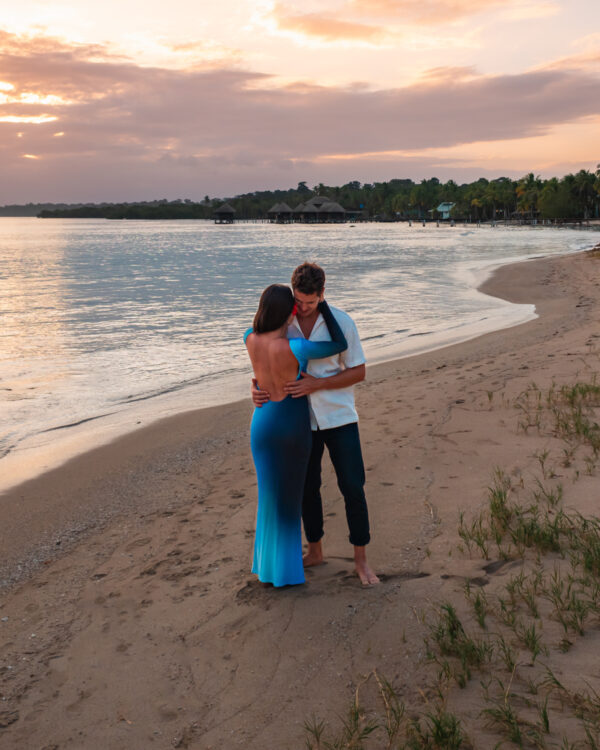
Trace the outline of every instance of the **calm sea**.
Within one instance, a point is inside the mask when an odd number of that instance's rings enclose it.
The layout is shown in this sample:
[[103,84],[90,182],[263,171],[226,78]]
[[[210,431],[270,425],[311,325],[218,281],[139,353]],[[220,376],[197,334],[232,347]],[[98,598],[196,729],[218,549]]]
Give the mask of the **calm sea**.
[[567,230],[388,224],[304,226],[298,225],[238,224],[220,227],[204,221],[114,222],[103,220],[51,220],[1,218],[0,229],[0,490],[77,452],[161,416],[243,397],[248,391],[249,367],[241,336],[253,317],[260,291],[271,282],[288,282],[293,268],[306,259],[317,261],[327,269],[327,299],[355,317],[370,362],[416,353],[530,319],[535,314],[532,305],[516,306],[478,293],[475,288],[487,271],[504,263],[535,256],[573,252],[593,246],[596,234]]

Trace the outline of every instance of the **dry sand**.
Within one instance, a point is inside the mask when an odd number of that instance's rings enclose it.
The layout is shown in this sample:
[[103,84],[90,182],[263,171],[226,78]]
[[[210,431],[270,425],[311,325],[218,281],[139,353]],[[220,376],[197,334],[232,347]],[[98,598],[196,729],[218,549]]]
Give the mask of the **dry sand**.
[[[304,748],[303,722],[313,714],[332,720],[347,711],[357,685],[375,669],[392,682],[410,710],[426,710],[435,682],[432,670],[424,665],[424,615],[437,600],[461,600],[466,577],[492,588],[518,561],[490,567],[480,557],[459,551],[458,510],[472,513],[482,506],[496,465],[518,476],[536,475],[536,451],[555,448],[549,437],[518,431],[514,398],[531,383],[572,382],[599,369],[600,259],[582,254],[558,259],[543,259],[501,268],[482,290],[515,302],[535,303],[540,317],[536,321],[427,354],[369,368],[367,379],[357,390],[373,538],[369,558],[383,584],[365,589],[354,575],[342,501],[329,465],[324,474],[327,564],[308,571],[308,584],[277,591],[259,586],[249,572],[256,498],[256,484],[249,449],[250,404],[245,402],[184,414],[148,427],[80,457],[2,497],[0,519],[4,588],[0,590],[0,743],[2,750],[197,748]],[[499,737],[483,726],[475,688],[450,690],[448,705],[459,714],[474,747],[493,748]],[[592,629],[559,665],[562,675],[583,676],[598,684],[597,649],[600,631]],[[597,478],[583,475],[565,493],[569,505],[587,513],[597,512]]]

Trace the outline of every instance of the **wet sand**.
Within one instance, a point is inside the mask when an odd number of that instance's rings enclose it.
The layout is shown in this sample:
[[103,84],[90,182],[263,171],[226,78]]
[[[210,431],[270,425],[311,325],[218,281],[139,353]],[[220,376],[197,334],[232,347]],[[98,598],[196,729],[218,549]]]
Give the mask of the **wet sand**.
[[[555,379],[566,382],[599,369],[595,346],[600,315],[600,260],[584,255],[536,260],[499,269],[481,290],[514,302],[537,304],[538,320],[433,352],[368,368],[367,380],[356,389],[373,537],[368,556],[383,580],[379,587],[363,588],[354,574],[342,502],[330,467],[325,460],[326,564],[308,571],[308,584],[279,591],[261,587],[249,573],[257,488],[249,450],[250,403],[244,402],[183,414],[154,424],[83,455],[3,496],[0,506],[1,574],[5,586],[0,592],[0,748],[234,748],[303,748],[303,722],[314,713],[329,717],[345,713],[358,683],[375,668],[393,681],[406,704],[416,707],[430,688],[423,664],[423,612],[436,600],[456,596],[466,577],[493,579],[483,560],[458,552],[458,511],[472,512],[481,506],[495,466],[526,472],[536,464],[535,452],[548,444],[545,437],[519,433],[512,401],[533,381],[546,387]],[[569,489],[569,504],[583,512],[597,512],[588,479]],[[472,737],[483,730],[466,693],[462,703],[465,726]]]

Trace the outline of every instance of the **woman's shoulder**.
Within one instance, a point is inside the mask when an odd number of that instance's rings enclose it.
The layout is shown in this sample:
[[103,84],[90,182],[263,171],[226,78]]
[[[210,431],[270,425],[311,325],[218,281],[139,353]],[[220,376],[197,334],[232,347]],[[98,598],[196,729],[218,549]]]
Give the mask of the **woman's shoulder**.
[[290,344],[287,338],[277,338],[269,341],[269,348],[272,352],[276,354],[281,353],[288,353],[290,350]]

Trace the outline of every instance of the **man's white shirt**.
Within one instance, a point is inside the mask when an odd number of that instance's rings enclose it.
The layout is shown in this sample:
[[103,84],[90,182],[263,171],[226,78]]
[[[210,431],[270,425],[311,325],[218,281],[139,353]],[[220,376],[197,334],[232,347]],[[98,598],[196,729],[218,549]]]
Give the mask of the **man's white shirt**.
[[[355,407],[353,385],[345,388],[316,391],[308,396],[312,430],[328,429],[359,421]],[[347,313],[330,306],[332,312],[343,332],[349,347],[341,354],[321,359],[314,359],[309,361],[307,369],[308,374],[320,378],[337,374],[346,369],[365,364],[366,360],[355,323]],[[320,313],[308,338],[309,341],[332,341],[322,315]],[[288,339],[305,338],[295,316],[287,332]]]

